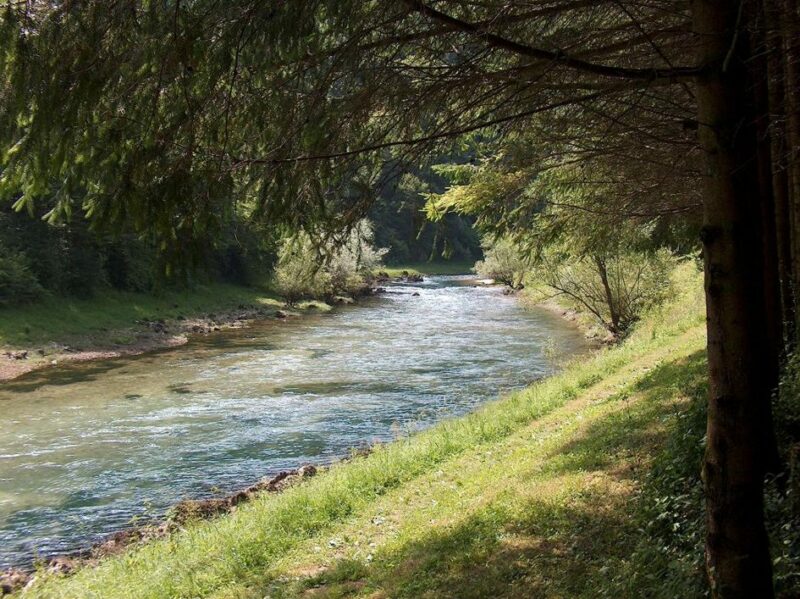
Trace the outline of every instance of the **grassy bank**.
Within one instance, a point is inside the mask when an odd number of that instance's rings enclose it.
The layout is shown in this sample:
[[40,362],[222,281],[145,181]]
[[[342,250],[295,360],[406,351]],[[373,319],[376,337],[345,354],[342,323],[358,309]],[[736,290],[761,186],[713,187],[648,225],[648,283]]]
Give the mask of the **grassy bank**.
[[51,297],[35,304],[0,310],[0,346],[29,346],[41,343],[68,341],[78,336],[104,334],[110,331],[130,328],[139,320],[165,320],[236,309],[239,305],[260,305],[276,307],[283,303],[278,297],[261,289],[221,284],[194,287],[191,291],[166,291],[159,295],[123,292],[107,290],[90,299]]
[[[696,562],[676,558],[668,541],[664,552],[645,552],[652,534],[640,520],[650,505],[650,476],[670,433],[702,398],[704,328],[697,275],[686,272],[681,298],[643,322],[625,343],[565,369],[563,373],[491,404],[466,417],[442,423],[424,433],[379,448],[370,455],[337,465],[299,487],[246,504],[230,516],[192,525],[169,539],[149,544],[68,578],[44,577],[23,595],[29,597],[345,597],[477,597],[532,596],[574,597],[621,596],[684,596],[699,589]],[[666,573],[673,582],[662,590]]]
[[474,262],[427,262],[425,263],[416,263],[404,265],[386,267],[381,269],[393,277],[398,277],[405,271],[411,274],[430,275],[459,275],[472,273]]
[[[71,297],[48,297],[34,304],[0,309],[0,348],[28,348],[39,344],[72,342],[77,338],[101,337],[105,340],[124,343],[126,339],[125,331],[139,321],[173,320],[211,313],[222,313],[234,310],[244,305],[278,308],[285,302],[276,294],[263,287],[247,287],[223,284],[196,285],[189,290],[168,290],[156,295],[150,294],[104,290],[88,300]],[[473,263],[442,262],[405,265],[383,269],[392,276],[399,276],[404,271],[415,274],[431,275],[440,274],[469,274]]]

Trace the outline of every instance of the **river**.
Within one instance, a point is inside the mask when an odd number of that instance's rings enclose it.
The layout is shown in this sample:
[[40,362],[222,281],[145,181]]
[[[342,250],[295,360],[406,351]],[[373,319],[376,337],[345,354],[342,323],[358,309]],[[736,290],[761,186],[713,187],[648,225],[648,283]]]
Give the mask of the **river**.
[[0,568],[31,563],[31,559],[75,551],[137,521],[157,518],[180,499],[207,497],[246,486],[264,476],[307,463],[327,463],[364,444],[387,440],[467,412],[509,390],[519,388],[553,372],[560,358],[586,351],[586,342],[575,328],[545,310],[525,309],[497,288],[477,286],[471,277],[432,277],[417,285],[392,284],[386,294],[326,313],[281,321],[261,321],[247,328],[195,338],[183,347],[136,357],[73,365],[34,373],[0,387]]

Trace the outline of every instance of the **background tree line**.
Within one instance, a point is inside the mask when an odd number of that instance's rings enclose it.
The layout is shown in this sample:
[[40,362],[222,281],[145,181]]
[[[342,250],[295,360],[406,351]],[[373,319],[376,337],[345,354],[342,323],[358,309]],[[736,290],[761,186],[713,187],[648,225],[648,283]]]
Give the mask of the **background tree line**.
[[[304,273],[304,280],[295,282],[298,287],[291,291],[279,281],[273,281],[276,275],[285,277],[286,271],[274,272],[281,263],[283,238],[295,244],[297,236],[251,222],[234,213],[198,254],[194,253],[187,262],[173,262],[160,250],[154,236],[130,231],[114,234],[95,229],[82,214],[55,222],[48,221],[47,215],[53,206],[45,197],[31,213],[14,209],[10,202],[0,206],[0,307],[36,302],[45,295],[87,298],[105,288],[145,293],[156,293],[165,287],[188,286],[201,282],[219,282],[242,285],[272,285],[292,296],[301,287],[305,296],[320,298],[353,291],[352,285],[334,285],[337,293],[325,291],[314,278],[316,274],[297,264],[291,266]],[[427,193],[433,188],[444,189],[429,169],[421,177],[410,173],[403,176],[395,186],[388,187],[369,212],[371,232],[364,246],[365,252],[382,247],[382,262],[391,265],[417,263],[449,259],[473,263],[481,254],[478,237],[469,219],[453,214],[438,222],[428,221],[424,211]],[[296,254],[298,262],[316,264],[321,256],[310,246]],[[332,245],[327,252],[343,258]]]

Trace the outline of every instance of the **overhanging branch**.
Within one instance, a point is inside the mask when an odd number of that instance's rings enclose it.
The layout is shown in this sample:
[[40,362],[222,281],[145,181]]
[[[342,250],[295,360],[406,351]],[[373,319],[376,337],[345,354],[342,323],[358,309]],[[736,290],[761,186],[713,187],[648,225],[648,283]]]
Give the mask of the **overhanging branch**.
[[479,37],[492,46],[535,59],[552,62],[573,70],[606,77],[650,81],[668,81],[676,83],[694,79],[704,71],[699,67],[641,68],[627,68],[593,63],[573,57],[562,51],[552,51],[534,47],[508,39],[488,31],[480,25],[459,19],[432,8],[421,0],[403,0],[409,7],[423,15],[450,27]]

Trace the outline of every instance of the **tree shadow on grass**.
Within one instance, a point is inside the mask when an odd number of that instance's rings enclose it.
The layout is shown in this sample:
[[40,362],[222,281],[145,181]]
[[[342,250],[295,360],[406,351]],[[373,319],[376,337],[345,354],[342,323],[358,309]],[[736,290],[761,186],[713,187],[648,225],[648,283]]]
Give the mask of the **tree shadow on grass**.
[[615,465],[627,456],[632,456],[650,448],[656,448],[662,445],[670,429],[662,424],[685,408],[676,401],[688,397],[695,397],[703,393],[707,373],[704,351],[699,351],[685,358],[662,364],[655,368],[633,386],[609,398],[607,402],[628,402],[632,396],[638,396],[637,401],[590,423],[581,430],[580,436],[559,447],[550,454],[544,471],[556,474],[602,470],[608,472],[614,472]]
[[578,504],[566,505],[537,501],[520,505],[517,498],[489,505],[452,527],[434,529],[423,539],[403,545],[400,549],[377,552],[371,564],[350,559],[341,560],[324,573],[294,582],[287,587],[262,588],[262,593],[272,597],[346,597],[355,596],[420,598],[589,597],[597,596],[597,576],[609,576],[608,563],[618,563],[624,558],[627,538],[635,533],[624,517],[625,498],[595,495]]
[[[635,517],[637,505],[628,485],[613,485],[583,488],[567,496],[557,494],[553,499],[533,499],[523,487],[510,488],[453,526],[430,527],[423,538],[377,551],[370,562],[343,558],[324,572],[289,582],[259,588],[260,596],[346,597],[350,596],[428,598],[583,597],[626,596],[622,586],[616,585],[630,571],[629,556],[643,536]],[[701,394],[705,369],[703,352],[656,367],[629,391],[642,396],[630,406],[610,413],[583,427],[574,438],[550,454],[545,471],[533,464],[538,476],[552,474],[556,485],[562,477],[598,470],[617,478],[640,479],[644,473],[633,469],[617,470],[618,463],[652,452],[664,438],[666,426],[657,426],[677,411],[676,398]],[[624,395],[607,401],[625,401]]]

